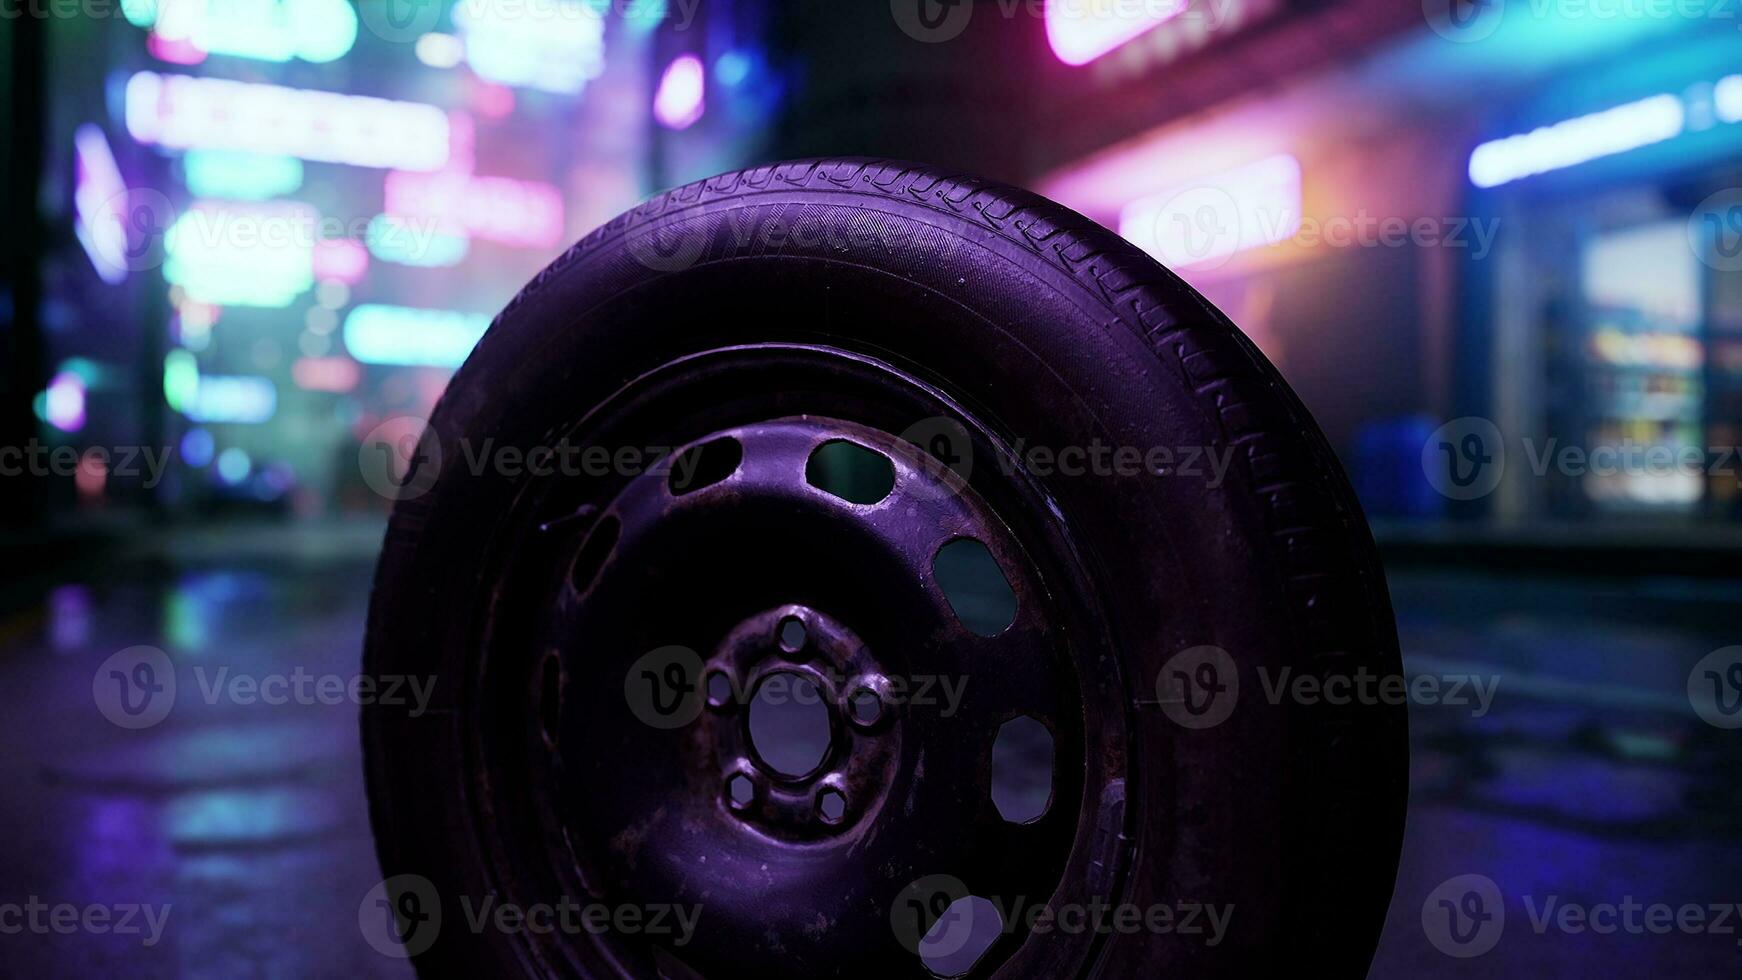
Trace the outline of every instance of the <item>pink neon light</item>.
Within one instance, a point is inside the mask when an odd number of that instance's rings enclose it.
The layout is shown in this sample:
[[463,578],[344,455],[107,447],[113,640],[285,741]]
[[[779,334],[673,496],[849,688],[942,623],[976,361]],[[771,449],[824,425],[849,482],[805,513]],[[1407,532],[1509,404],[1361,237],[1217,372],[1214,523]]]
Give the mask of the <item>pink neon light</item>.
[[295,384],[306,390],[339,393],[348,392],[356,388],[360,380],[361,370],[358,363],[346,357],[330,356],[317,358],[300,358],[292,363],[292,377]]
[[170,38],[154,31],[148,36],[147,45],[149,52],[159,60],[178,65],[193,65],[202,63],[207,58],[207,52],[188,38]]
[[81,499],[88,503],[99,501],[104,495],[108,473],[105,457],[100,450],[91,449],[82,457],[76,468],[74,478],[75,487]]
[[393,171],[387,175],[385,187],[385,213],[409,223],[435,221],[441,233],[466,236],[518,247],[548,248],[564,240],[564,200],[554,185],[505,177],[486,177],[448,171],[428,174]]
[[213,78],[138,72],[128,80],[125,96],[126,128],[138,142],[182,149],[228,149],[295,156],[306,160],[419,171],[439,169],[449,160],[449,123],[447,113],[432,105]]
[[62,371],[55,376],[47,387],[44,398],[44,416],[49,423],[66,432],[77,432],[84,427],[86,420],[86,388],[81,376],[69,371]]
[[471,95],[471,104],[482,116],[492,119],[502,119],[512,114],[516,105],[516,99],[513,90],[509,86],[480,81],[473,89]]
[[450,111],[449,116],[450,142],[449,160],[444,169],[458,172],[471,173],[475,166],[476,124],[471,115],[462,111]]
[[1045,9],[1046,30],[1050,45],[1059,59],[1068,65],[1084,65],[1112,51],[1183,13],[1188,5],[1187,0],[1049,0]]
[[663,75],[654,100],[654,115],[661,124],[672,129],[685,129],[699,120],[705,112],[705,68],[697,56],[685,54],[679,57],[670,64]]
[[335,280],[350,285],[355,285],[366,276],[370,259],[367,248],[361,243],[350,238],[322,239],[315,243],[313,254],[313,277],[319,281]]

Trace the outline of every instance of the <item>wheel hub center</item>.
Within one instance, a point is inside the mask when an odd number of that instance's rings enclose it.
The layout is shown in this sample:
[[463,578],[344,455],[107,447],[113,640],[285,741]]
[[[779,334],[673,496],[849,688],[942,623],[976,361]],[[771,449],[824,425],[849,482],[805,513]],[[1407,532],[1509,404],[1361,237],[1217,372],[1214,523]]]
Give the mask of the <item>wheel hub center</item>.
[[718,775],[721,805],[738,821],[774,836],[808,839],[837,835],[863,822],[880,808],[899,756],[900,722],[890,682],[869,650],[852,631],[825,614],[804,605],[786,605],[751,616],[730,631],[707,662],[704,673],[706,696],[700,744],[709,750]]

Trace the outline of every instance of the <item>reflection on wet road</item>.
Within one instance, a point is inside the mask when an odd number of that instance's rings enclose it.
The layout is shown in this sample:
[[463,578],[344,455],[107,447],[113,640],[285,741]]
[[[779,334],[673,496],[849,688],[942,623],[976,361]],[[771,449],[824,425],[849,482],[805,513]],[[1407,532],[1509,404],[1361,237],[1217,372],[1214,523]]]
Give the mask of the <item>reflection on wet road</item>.
[[[379,878],[368,827],[353,704],[322,697],[317,683],[249,691],[251,681],[356,676],[371,565],[359,554],[342,560],[245,567],[122,567],[58,587],[0,622],[0,681],[8,695],[0,757],[1,878],[7,903],[39,902],[42,928],[4,937],[4,972],[20,976],[236,977],[265,976],[408,977],[411,970],[367,946],[357,926],[358,902]],[[99,710],[92,686],[100,665],[115,652],[141,644],[156,646],[174,660],[177,685],[172,708],[160,723],[133,731],[110,722]],[[55,908],[110,906],[110,925],[59,934]],[[146,911],[162,919],[154,943]]]
[[[0,749],[1,902],[40,902],[46,929],[3,937],[6,973],[37,975],[409,977],[406,966],[371,949],[357,926],[359,902],[378,880],[361,780],[354,703],[322,696],[356,675],[371,564],[369,541],[315,559],[247,561],[200,555],[169,563],[123,563],[14,600],[0,622],[0,682],[7,694]],[[1736,935],[1649,928],[1649,908],[1742,902],[1742,793],[1738,780],[1742,733],[1700,723],[1686,700],[1689,669],[1711,650],[1740,642],[1733,583],[1646,582],[1611,585],[1408,572],[1392,576],[1409,669],[1440,682],[1439,702],[1413,709],[1413,801],[1402,875],[1374,977],[1692,976],[1733,974],[1742,957]],[[173,663],[174,704],[162,722],[134,730],[108,720],[98,706],[106,659],[138,644],[160,648]],[[136,906],[133,932],[54,929],[52,906]],[[1639,931],[1598,932],[1605,906],[1638,905]],[[1473,908],[1467,876],[1484,876],[1498,892]],[[1487,920],[1457,915],[1497,910],[1503,920],[1496,934]],[[1446,679],[1474,679],[1458,704]],[[1490,702],[1477,701],[1476,688],[1497,678]],[[168,908],[154,941],[148,914]]]

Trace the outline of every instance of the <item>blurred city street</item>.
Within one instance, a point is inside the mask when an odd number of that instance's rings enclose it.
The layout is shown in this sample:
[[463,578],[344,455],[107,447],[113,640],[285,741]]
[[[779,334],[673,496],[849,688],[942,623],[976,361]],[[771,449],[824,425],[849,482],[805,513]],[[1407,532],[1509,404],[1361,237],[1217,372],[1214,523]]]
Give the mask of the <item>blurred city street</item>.
[[[815,643],[889,619],[915,635],[867,645],[947,660],[998,634],[1093,653],[1097,627],[1130,659],[1229,656],[1197,635],[1298,640],[1304,680],[1397,680],[1369,627],[1372,568],[1326,460],[1340,464],[1385,556],[1409,686],[1411,771],[1402,864],[1373,978],[1734,977],[1742,963],[1742,74],[1742,34],[1725,0],[1313,0],[898,0],[853,4],[729,0],[23,0],[0,11],[0,614],[0,976],[410,977],[410,963],[532,962],[536,941],[451,933],[415,942],[406,898],[464,899],[457,869],[489,863],[491,888],[543,897],[613,881],[622,904],[696,890],[774,841],[787,912],[745,888],[691,953],[564,932],[548,962],[642,956],[673,980],[771,957],[800,977],[863,970],[870,935],[916,974],[1131,973],[1133,960],[1201,956],[1209,974],[1280,955],[1364,964],[1391,851],[1345,853],[1402,817],[1396,715],[1292,710],[1187,741],[1231,688],[1209,661],[1099,692],[1038,671],[970,737],[919,738],[883,712],[888,663],[767,729],[804,764],[770,765],[745,713],[687,767],[644,760],[700,752],[705,739],[658,723],[600,752],[592,642],[652,621],[619,598],[691,594],[668,642],[722,680],[719,620],[746,623],[744,662],[772,676],[802,671]],[[1124,946],[979,929],[980,945],[928,959],[943,913],[988,897],[937,891],[891,934],[877,876],[1005,842],[1005,832],[1053,838],[1060,873],[1027,888],[1102,899],[1117,877],[1239,895],[1259,936],[1208,951],[1159,926]],[[427,727],[368,711],[383,848],[373,835],[359,739],[364,624],[389,511],[423,494],[389,555],[373,653],[385,664],[472,656],[471,559],[512,539],[516,562],[491,597],[562,596],[503,629],[532,655],[493,657],[464,725]],[[977,467],[982,537],[909,508],[899,540],[958,536],[889,570],[842,554],[893,534],[876,513],[910,448],[951,463],[930,425],[1023,449],[1028,474]],[[762,504],[726,482],[757,457],[723,427],[801,416],[845,423],[826,444],[870,459],[865,499],[828,489],[821,447]],[[1054,752],[1127,699],[1185,726],[1110,725],[1076,797],[1103,820],[1056,829]],[[1211,475],[1202,496],[1033,468],[1141,431],[1155,476]],[[873,857],[895,788],[911,778],[978,828]],[[807,508],[846,545],[815,545],[875,616],[796,594],[830,577],[763,543]],[[730,719],[738,707],[673,664],[641,678],[698,718]],[[642,837],[668,811],[721,817],[733,834],[690,852]],[[953,595],[938,559],[963,543],[986,554],[967,585],[998,585],[996,597]],[[608,463],[554,476],[527,465],[574,438]],[[702,484],[639,479],[668,452],[702,464]],[[1045,538],[1061,559],[1038,561],[1026,589],[1004,562]],[[691,810],[672,808],[674,785],[629,786],[654,770],[690,773]],[[919,613],[917,581],[943,592],[952,617],[921,630]],[[1151,552],[1198,572],[1153,595]],[[696,526],[665,501],[731,498]],[[1077,573],[1076,555],[1128,561],[1139,574]],[[969,796],[1014,757],[1017,792]],[[1229,760],[1254,760],[1251,794],[1227,791]],[[622,501],[658,501],[643,534]],[[460,832],[488,804],[493,838]],[[1023,615],[976,631],[979,608]],[[692,586],[678,556],[721,576]]]
[[[123,968],[129,976],[410,976],[403,961],[376,953],[357,926],[360,902],[379,877],[367,822],[354,705],[245,703],[206,691],[237,676],[355,676],[378,526],[230,529],[217,549],[213,532],[178,535],[83,571],[60,584],[14,594],[0,625],[0,683],[14,694],[0,732],[0,775],[14,791],[0,795],[0,874],[16,893],[52,903],[129,902],[170,907],[160,941],[146,949],[141,936],[24,935],[7,938],[7,964],[12,975],[102,975]],[[1737,582],[1662,578],[1650,582],[1398,569],[1391,576],[1409,673],[1494,678],[1486,712],[1473,691],[1412,708],[1413,802],[1401,874],[1373,977],[1721,976],[1742,962],[1736,935],[1578,934],[1531,924],[1547,903],[1733,903],[1742,873],[1742,824],[1735,743],[1693,717],[1686,689],[1689,668],[1734,629],[1725,609]],[[111,654],[143,643],[170,653],[180,684],[172,712],[161,724],[133,732],[106,721],[93,695],[94,674]],[[1507,916],[1503,936],[1488,954],[1464,960],[1441,954],[1423,927],[1423,905],[1441,883],[1465,874],[1484,874],[1501,886]]]

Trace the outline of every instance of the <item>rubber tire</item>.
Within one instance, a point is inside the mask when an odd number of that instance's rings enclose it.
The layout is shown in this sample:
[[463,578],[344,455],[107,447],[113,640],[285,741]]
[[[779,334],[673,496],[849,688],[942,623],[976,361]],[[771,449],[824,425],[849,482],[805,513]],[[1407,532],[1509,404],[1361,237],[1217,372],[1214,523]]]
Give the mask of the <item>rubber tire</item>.
[[[1107,598],[1132,691],[1128,902],[1231,902],[1230,932],[1219,945],[1177,935],[1112,935],[1092,974],[1246,976],[1300,968],[1331,977],[1365,976],[1390,902],[1401,841],[1407,784],[1406,717],[1401,705],[1267,704],[1257,673],[1400,675],[1396,634],[1380,564],[1363,516],[1325,440],[1276,371],[1218,310],[1136,248],[1078,214],[1027,192],[924,166],[880,160],[834,159],[781,163],[715,177],[664,193],[587,236],[537,276],[502,312],[435,407],[430,428],[446,447],[461,437],[527,442],[563,426],[637,375],[681,355],[736,344],[783,341],[827,344],[900,362],[924,374],[1012,437],[1037,445],[1199,446],[1233,455],[1226,479],[1060,478],[1048,485]],[[479,564],[516,489],[513,479],[441,472],[428,491],[395,506],[374,586],[365,659],[368,674],[438,675],[435,709],[420,719],[373,707],[362,717],[372,818],[384,872],[454,876],[480,833],[454,775],[468,744],[459,724],[467,641],[481,589]],[[1207,643],[1228,650],[1241,667],[1241,706],[1225,724],[1191,732],[1170,721],[1156,705],[1154,678],[1174,653]],[[511,974],[523,967],[465,929],[448,929],[416,962],[424,974]]]

